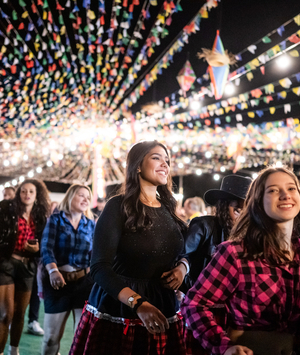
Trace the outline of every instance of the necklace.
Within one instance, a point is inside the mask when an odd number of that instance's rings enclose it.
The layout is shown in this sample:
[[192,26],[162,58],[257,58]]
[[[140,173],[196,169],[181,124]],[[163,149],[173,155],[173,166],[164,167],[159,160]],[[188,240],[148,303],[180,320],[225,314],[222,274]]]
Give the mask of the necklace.
[[160,207],[159,201],[156,199],[153,201],[148,200],[145,196],[140,196],[140,198],[141,202],[145,202],[146,205],[150,205],[152,207]]

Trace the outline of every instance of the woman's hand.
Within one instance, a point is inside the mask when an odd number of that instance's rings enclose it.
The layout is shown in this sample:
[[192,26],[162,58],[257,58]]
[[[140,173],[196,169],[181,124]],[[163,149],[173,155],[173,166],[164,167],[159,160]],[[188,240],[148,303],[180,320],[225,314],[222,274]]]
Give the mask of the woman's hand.
[[176,290],[180,287],[183,281],[186,274],[186,268],[184,264],[181,263],[173,269],[167,272],[164,272],[161,277],[164,287],[171,289]]
[[248,348],[244,346],[242,346],[236,345],[231,347],[223,354],[226,355],[253,355],[253,351]]
[[136,312],[138,316],[142,321],[148,331],[152,334],[158,333],[165,332],[166,329],[169,329],[169,325],[168,321],[161,311],[159,310],[148,302],[143,302],[138,308]]
[[30,243],[29,244],[27,240],[24,244],[24,250],[29,252],[31,253],[35,253],[39,251],[39,244],[38,240],[35,240],[35,244]]
[[60,287],[64,287],[66,284],[66,283],[62,275],[59,271],[53,271],[49,276],[51,286],[56,290],[59,290]]

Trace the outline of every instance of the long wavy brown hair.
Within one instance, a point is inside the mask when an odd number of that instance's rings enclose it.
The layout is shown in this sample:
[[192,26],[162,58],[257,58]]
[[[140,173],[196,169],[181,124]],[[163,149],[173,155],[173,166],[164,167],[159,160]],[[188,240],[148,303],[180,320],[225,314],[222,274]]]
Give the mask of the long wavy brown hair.
[[[144,141],[136,144],[132,147],[127,156],[125,181],[122,187],[121,192],[123,195],[122,207],[126,217],[125,228],[129,230],[137,230],[145,228],[152,224],[152,219],[148,209],[141,202],[139,197],[141,190],[138,172],[146,155],[154,148],[158,146],[162,147],[169,158],[169,154],[167,148],[162,144],[157,141]],[[176,201],[172,194],[172,178],[169,173],[167,180],[167,185],[157,186],[158,197],[160,201],[168,210],[182,232],[185,231],[186,227],[183,221],[178,218],[175,213],[176,207]]]
[[33,220],[43,223],[45,219],[49,216],[50,212],[50,202],[49,193],[46,186],[43,181],[35,179],[28,179],[21,183],[16,192],[15,197],[13,201],[16,209],[17,215],[21,217],[25,213],[26,207],[22,202],[20,196],[21,189],[24,185],[29,183],[35,186],[36,190],[36,200],[31,211],[30,215]]
[[[282,245],[282,234],[279,228],[272,218],[267,215],[264,209],[263,202],[266,181],[270,175],[279,172],[287,173],[294,181],[299,193],[300,189],[298,180],[294,173],[287,168],[270,166],[262,171],[256,179],[252,182],[246,198],[244,208],[238,221],[234,226],[230,238],[232,240],[242,240],[244,248],[244,256],[251,260],[262,258],[266,260],[271,265],[279,265],[290,261],[288,256],[289,251],[284,249]],[[299,223],[300,219],[298,214],[294,220],[294,230],[299,234]]]

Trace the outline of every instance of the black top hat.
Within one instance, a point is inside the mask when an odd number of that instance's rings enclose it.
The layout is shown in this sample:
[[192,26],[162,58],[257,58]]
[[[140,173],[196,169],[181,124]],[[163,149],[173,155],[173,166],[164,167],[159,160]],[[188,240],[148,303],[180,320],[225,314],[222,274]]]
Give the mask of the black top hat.
[[245,177],[238,175],[227,175],[222,180],[220,189],[213,189],[209,190],[204,194],[204,198],[206,202],[210,205],[215,205],[219,199],[240,199],[245,200],[249,187],[252,181],[251,177]]

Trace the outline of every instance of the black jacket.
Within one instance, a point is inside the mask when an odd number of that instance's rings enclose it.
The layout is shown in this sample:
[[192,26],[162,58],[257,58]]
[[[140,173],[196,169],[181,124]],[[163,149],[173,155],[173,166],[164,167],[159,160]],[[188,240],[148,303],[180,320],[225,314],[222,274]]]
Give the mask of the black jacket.
[[[18,236],[18,214],[17,216],[14,200],[4,200],[0,202],[0,259],[4,258],[9,259],[13,253]],[[44,228],[47,222],[47,218],[40,215],[38,219],[34,220],[35,228],[35,238],[40,242]],[[25,252],[24,256],[32,256],[32,253],[26,254]],[[38,256],[40,254],[38,253],[34,255],[34,256]]]
[[218,218],[214,216],[203,216],[194,218],[191,222],[185,237],[185,247],[190,263],[190,271],[185,280],[185,284],[182,288],[182,291],[185,292],[192,287],[201,272],[211,260],[212,256],[215,252],[216,246],[225,240],[224,232],[218,221]]

